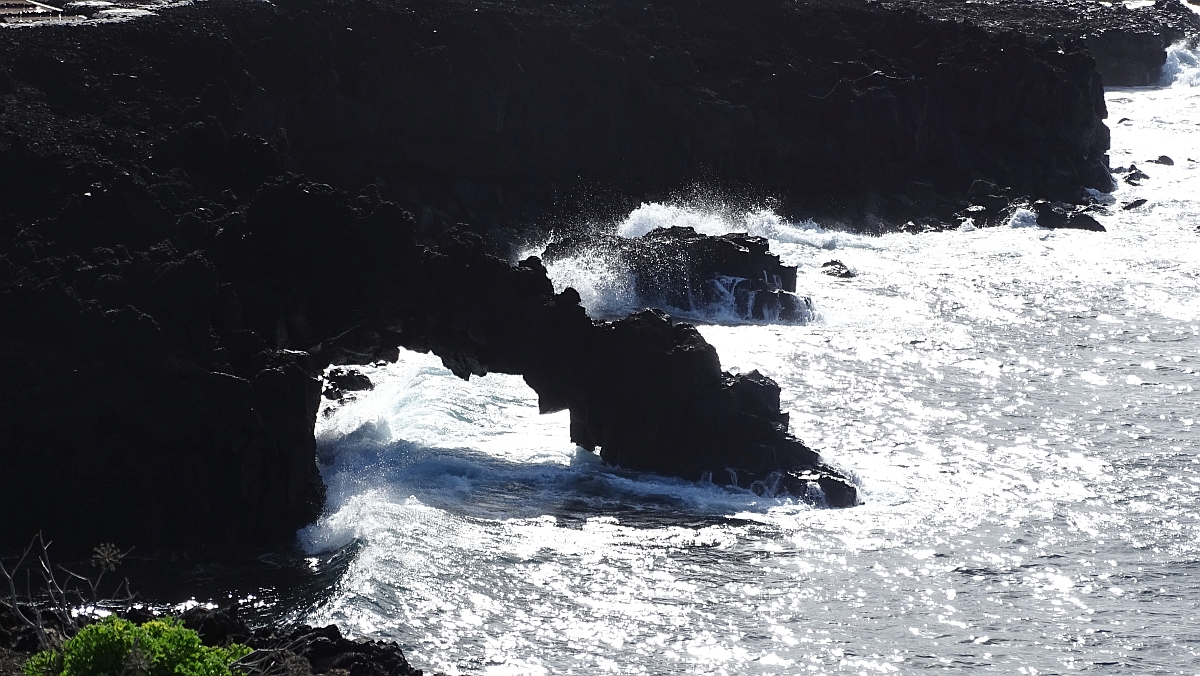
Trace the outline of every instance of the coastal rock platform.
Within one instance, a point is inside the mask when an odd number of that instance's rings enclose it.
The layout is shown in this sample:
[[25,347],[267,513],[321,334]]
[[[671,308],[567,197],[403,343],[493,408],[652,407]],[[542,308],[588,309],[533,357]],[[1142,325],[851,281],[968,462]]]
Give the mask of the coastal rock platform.
[[522,374],[546,411],[571,409],[571,438],[616,465],[850,505],[858,500],[853,483],[791,434],[775,383],[761,373],[730,375],[696,329],[650,309],[611,323],[589,319],[572,289],[556,294],[539,259],[510,256],[516,242],[586,207],[601,218],[697,181],[773,196],[784,215],[831,219],[872,232],[946,222],[972,205],[972,186],[989,186],[986,197],[1081,205],[1091,189],[1110,190],[1102,77],[1080,27],[1055,38],[937,17],[931,7],[841,0],[807,2],[682,0],[555,5],[529,2],[279,0],[274,3],[210,0],[124,21],[32,26],[0,31],[0,465],[0,510],[15,544],[37,531],[88,547],[99,540],[182,546],[286,544],[324,505],[312,431],[326,367],[395,359],[399,348],[433,352],[461,378],[497,372]]

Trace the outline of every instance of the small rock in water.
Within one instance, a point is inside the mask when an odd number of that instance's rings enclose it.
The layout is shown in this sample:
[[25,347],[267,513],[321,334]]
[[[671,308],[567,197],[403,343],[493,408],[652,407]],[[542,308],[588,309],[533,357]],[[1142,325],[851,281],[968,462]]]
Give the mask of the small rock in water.
[[1174,166],[1174,161],[1169,156],[1163,155],[1156,158],[1158,159],[1149,160],[1149,162],[1168,166]]
[[1044,228],[1054,229],[1067,227],[1068,215],[1065,209],[1046,200],[1038,200],[1031,205],[1031,209],[1036,213],[1036,217],[1037,225]]
[[1131,165],[1128,175],[1124,178],[1125,182],[1131,185],[1139,185],[1140,181],[1149,179],[1150,177],[1135,166],[1137,165]]
[[844,263],[839,260],[834,259],[823,264],[821,272],[834,277],[846,279],[856,277],[856,274],[847,267]]
[[1098,232],[1105,232],[1106,230],[1095,218],[1085,212],[1071,212],[1059,205],[1044,200],[1040,200],[1031,205],[1032,210],[1037,214],[1037,224],[1041,227],[1051,229],[1074,229]]
[[1147,199],[1136,199],[1122,204],[1122,210],[1131,210],[1142,206],[1147,203]]
[[1070,215],[1064,227],[1068,229],[1075,229],[1096,232],[1106,232],[1106,228],[1090,215],[1082,212],[1078,212]]

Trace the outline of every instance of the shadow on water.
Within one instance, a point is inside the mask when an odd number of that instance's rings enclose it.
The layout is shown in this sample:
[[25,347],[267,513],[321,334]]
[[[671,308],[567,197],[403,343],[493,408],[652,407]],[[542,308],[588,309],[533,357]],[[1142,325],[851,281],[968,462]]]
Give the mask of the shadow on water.
[[773,507],[804,504],[792,496],[764,497],[745,489],[690,481],[644,472],[628,471],[602,463],[596,455],[579,448],[569,464],[558,462],[517,461],[473,449],[425,447],[405,441],[377,442],[352,433],[322,450],[329,463],[322,469],[331,490],[328,511],[332,513],[366,491],[380,490],[389,501],[402,501],[411,497],[426,505],[465,519],[484,521],[553,517],[563,526],[581,525],[596,517],[614,518],[627,528],[702,527],[751,523],[731,515],[747,512],[764,512]]
[[[771,507],[796,503],[790,497],[763,498],[747,490],[723,487],[612,467],[599,462],[595,455],[580,449],[571,464],[513,461],[471,449],[427,448],[404,441],[381,443],[365,435],[348,435],[324,450],[326,480],[331,486],[328,514],[366,490],[385,487],[392,499],[418,498],[422,503],[468,521],[491,523],[502,520],[553,517],[562,528],[583,528],[592,518],[607,518],[633,529],[736,527],[758,528],[762,524],[733,515],[746,512],[764,512]],[[187,550],[134,547],[110,577],[114,583],[127,578],[139,602],[158,612],[170,612],[193,605],[237,606],[241,617],[252,626],[294,621],[334,597],[345,574],[369,543],[361,536],[333,551],[311,554],[294,547],[253,552],[234,552],[206,549]],[[54,562],[67,568],[91,572],[88,557],[74,553]]]
[[[313,556],[305,554],[298,547],[254,552],[205,549],[176,549],[135,547],[120,561],[115,571],[107,574],[98,590],[100,599],[104,599],[126,581],[134,594],[133,605],[159,613],[175,613],[196,605],[223,607],[236,606],[241,617],[253,628],[298,618],[310,608],[330,598],[337,590],[338,583],[365,546],[364,542],[355,540],[336,551]],[[50,561],[61,584],[66,580],[68,570],[96,580],[90,557],[76,552],[59,551],[50,543]],[[21,556],[21,551],[0,551],[0,557],[10,569]],[[31,574],[31,589],[37,599],[36,574]]]

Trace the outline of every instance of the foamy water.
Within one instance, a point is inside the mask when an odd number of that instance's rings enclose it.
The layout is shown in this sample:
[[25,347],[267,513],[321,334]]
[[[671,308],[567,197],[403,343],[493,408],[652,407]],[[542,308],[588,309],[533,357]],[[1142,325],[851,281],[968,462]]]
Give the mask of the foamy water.
[[[407,355],[397,364],[367,370],[377,387],[348,405],[325,407],[317,426],[330,497],[328,515],[300,536],[312,552],[365,543],[330,598],[304,616],[309,623],[335,622],[355,633],[398,640],[418,667],[455,673],[695,673],[734,674],[974,672],[1009,673],[1196,674],[1200,658],[1200,254],[1200,96],[1184,71],[1173,87],[1109,91],[1113,167],[1135,163],[1152,177],[1137,187],[1121,183],[1102,222],[1108,233],[1045,230],[1018,218],[1009,227],[867,237],[782,221],[769,212],[730,215],[697,207],[645,204],[619,226],[625,236],[683,224],[711,234],[740,230],[765,235],[786,263],[799,266],[798,292],[814,297],[821,318],[805,326],[729,324],[700,327],[729,370],[758,369],[779,381],[794,432],[857,478],[863,506],[833,511],[645,474],[612,471],[569,443],[567,414],[537,415],[536,398],[519,377],[496,375],[463,383],[426,355]],[[583,300],[597,315],[639,302],[613,283]],[[822,275],[818,266],[837,257],[859,274],[848,281]],[[585,269],[550,268],[557,285],[596,277]],[[1174,166],[1146,163],[1170,155]]]

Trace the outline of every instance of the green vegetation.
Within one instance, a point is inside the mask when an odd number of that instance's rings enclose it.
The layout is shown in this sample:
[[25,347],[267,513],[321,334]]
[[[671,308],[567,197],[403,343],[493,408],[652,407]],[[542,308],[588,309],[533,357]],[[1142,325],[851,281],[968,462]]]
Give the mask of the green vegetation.
[[24,676],[232,676],[230,665],[251,652],[248,647],[235,644],[227,648],[210,648],[203,645],[198,634],[170,618],[153,620],[139,626],[125,620],[111,616],[83,628],[64,644],[61,651],[45,650],[32,657],[23,668]]

